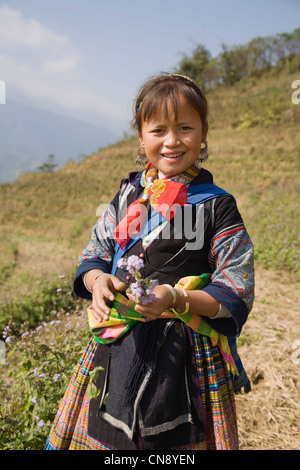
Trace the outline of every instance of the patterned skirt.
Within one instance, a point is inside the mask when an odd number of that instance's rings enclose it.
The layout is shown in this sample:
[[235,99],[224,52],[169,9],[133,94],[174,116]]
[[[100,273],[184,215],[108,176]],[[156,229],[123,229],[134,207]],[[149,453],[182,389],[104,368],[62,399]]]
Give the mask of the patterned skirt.
[[[217,345],[213,347],[208,337],[192,332],[195,346],[195,355],[200,391],[205,413],[206,438],[204,442],[171,448],[185,450],[238,450],[238,436],[234,393],[232,384],[231,375]],[[50,432],[45,449],[50,450],[117,450],[91,438],[88,434],[88,421],[89,399],[86,394],[87,387],[89,382],[89,372],[93,370],[95,356],[98,344],[95,340],[91,339],[75,370],[61,403]]]

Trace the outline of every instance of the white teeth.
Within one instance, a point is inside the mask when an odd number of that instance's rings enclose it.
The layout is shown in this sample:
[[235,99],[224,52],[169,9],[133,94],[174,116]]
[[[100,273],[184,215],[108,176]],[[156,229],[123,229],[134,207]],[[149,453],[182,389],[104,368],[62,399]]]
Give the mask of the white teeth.
[[164,157],[172,158],[176,158],[182,155],[184,153],[181,153],[177,154],[173,154],[171,155],[167,154],[163,154]]

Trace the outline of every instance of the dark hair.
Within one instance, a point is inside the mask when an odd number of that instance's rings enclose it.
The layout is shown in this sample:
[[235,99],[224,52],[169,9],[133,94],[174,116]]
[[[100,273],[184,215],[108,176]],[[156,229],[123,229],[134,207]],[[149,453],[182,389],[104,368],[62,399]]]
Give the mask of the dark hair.
[[164,73],[148,80],[140,90],[135,101],[134,108],[134,116],[133,123],[140,133],[143,121],[148,121],[159,106],[164,105],[166,114],[168,111],[168,105],[171,101],[174,111],[176,119],[178,115],[178,99],[180,92],[188,100],[191,105],[199,114],[203,127],[206,123],[208,110],[207,102],[203,92],[196,82],[185,76],[177,74],[172,74]]

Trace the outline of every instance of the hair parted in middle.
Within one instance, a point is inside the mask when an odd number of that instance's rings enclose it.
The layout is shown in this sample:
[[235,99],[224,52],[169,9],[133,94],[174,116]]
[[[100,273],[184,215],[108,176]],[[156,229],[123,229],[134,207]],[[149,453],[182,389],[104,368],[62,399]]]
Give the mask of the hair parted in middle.
[[188,100],[191,105],[199,114],[203,126],[207,123],[208,105],[204,94],[198,84],[188,77],[182,75],[169,73],[163,73],[150,79],[141,87],[134,104],[134,117],[133,122],[138,132],[141,132],[143,121],[148,121],[159,107],[164,106],[166,114],[168,113],[168,106],[171,101],[174,111],[176,119],[178,115],[178,105],[179,95],[181,94]]

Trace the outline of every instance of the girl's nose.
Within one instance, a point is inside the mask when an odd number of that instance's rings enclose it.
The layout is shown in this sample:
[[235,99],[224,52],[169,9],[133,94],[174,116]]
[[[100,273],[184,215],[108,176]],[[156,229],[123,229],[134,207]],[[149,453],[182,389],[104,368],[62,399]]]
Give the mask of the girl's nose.
[[174,131],[170,131],[166,134],[165,139],[165,145],[168,146],[174,146],[178,144],[179,139],[177,133]]

